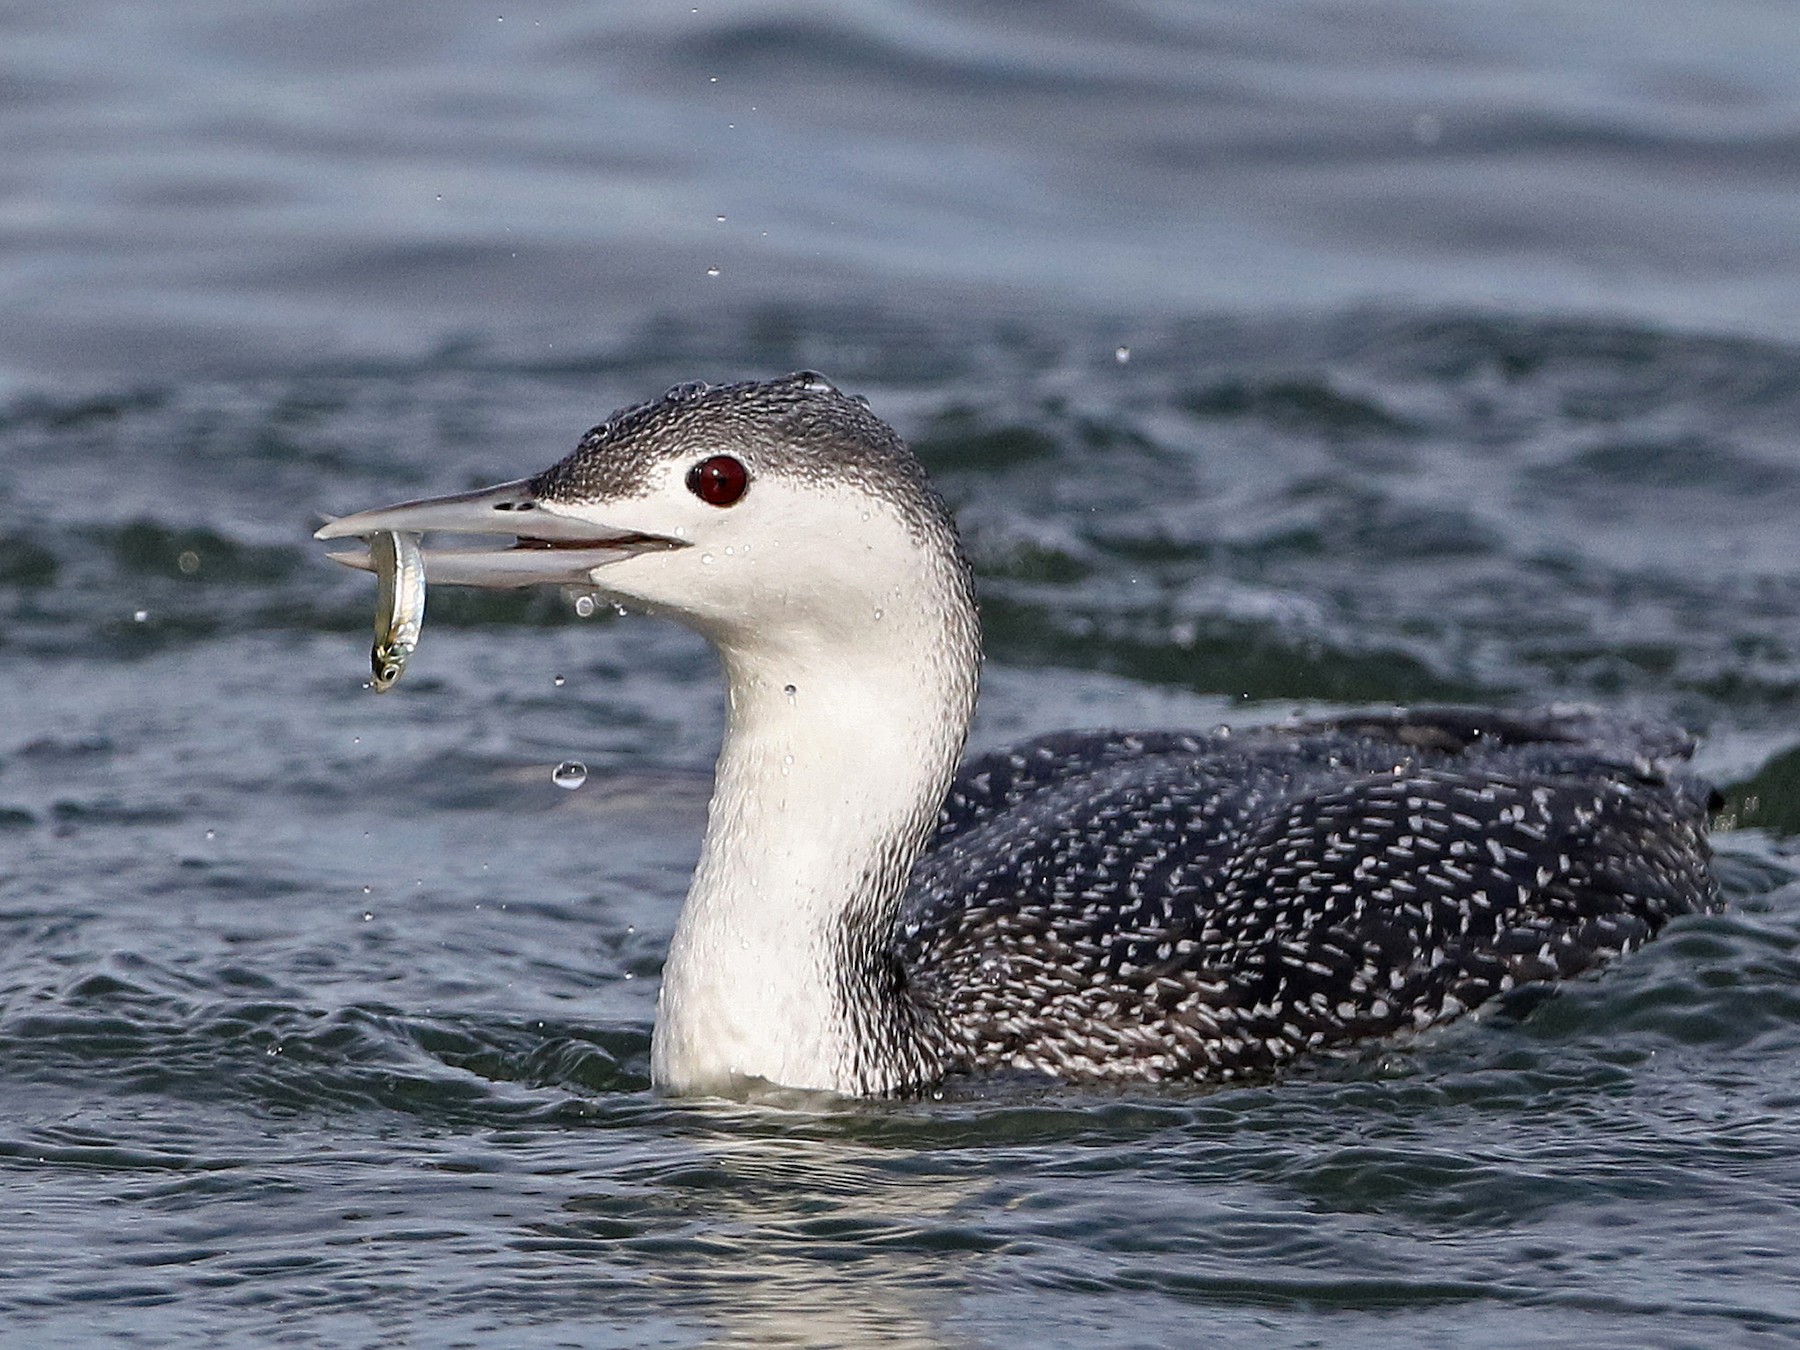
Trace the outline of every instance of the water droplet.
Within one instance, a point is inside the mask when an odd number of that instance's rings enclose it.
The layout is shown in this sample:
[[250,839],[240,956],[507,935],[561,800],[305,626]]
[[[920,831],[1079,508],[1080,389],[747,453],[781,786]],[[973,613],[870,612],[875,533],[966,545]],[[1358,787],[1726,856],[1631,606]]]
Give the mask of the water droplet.
[[574,608],[578,617],[587,618],[592,616],[596,608],[594,598],[587,595],[576,596],[574,603]]
[[353,745],[360,745],[361,741],[361,736],[354,736],[352,740]]
[[577,790],[586,780],[588,773],[586,766],[582,762],[570,760],[560,763],[553,771],[552,778],[556,785],[567,790]]
[[367,922],[372,921],[373,917],[374,917],[372,911],[362,911],[362,921]]
[[134,622],[139,623],[145,623],[149,617],[149,612],[144,609],[139,609],[134,612],[133,617]]
[[884,611],[880,608],[876,608],[873,613],[873,616],[876,621],[880,621],[884,615]]
[[362,893],[367,895],[372,893],[372,886],[368,885],[362,886]]
[[703,565],[711,565],[714,561],[714,556],[710,553],[703,553],[700,560]]
[[559,688],[564,687],[566,683],[565,677],[559,674],[553,677],[553,686]]
[[860,518],[864,522],[871,520],[871,513],[867,511],[863,511]]
[[715,221],[718,223],[725,223],[727,219],[726,215],[720,214],[715,216]]
[[204,832],[204,838],[209,841],[216,838],[216,830],[209,829]]
[[709,266],[706,270],[707,277],[718,277],[721,273],[721,268],[714,266]]
[[1121,365],[1127,364],[1131,356],[1131,349],[1125,345],[1121,345],[1116,348],[1114,353],[1116,362]]
[[201,563],[200,555],[194,550],[184,550],[178,555],[177,564],[179,571],[185,575],[192,575],[199,570]]
[[791,754],[785,754],[783,760],[784,764],[791,765],[794,763],[794,756]]
[[784,692],[791,705],[797,703],[797,686],[793,684],[788,684],[784,686]]
[[624,604],[615,600],[611,605],[615,614],[620,617],[626,616],[628,612]]

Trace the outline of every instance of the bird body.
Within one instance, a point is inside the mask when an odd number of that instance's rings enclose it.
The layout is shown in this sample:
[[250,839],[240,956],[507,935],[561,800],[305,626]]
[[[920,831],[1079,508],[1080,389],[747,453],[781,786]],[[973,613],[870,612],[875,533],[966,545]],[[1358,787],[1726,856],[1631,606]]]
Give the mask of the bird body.
[[1032,1069],[1062,1078],[1228,1079],[1271,1072],[1308,1050],[1429,1026],[1521,984],[1570,976],[1643,943],[1670,917],[1709,904],[1702,786],[1670,775],[1664,766],[1688,747],[1660,730],[1565,710],[1510,717],[1443,709],[1197,735],[1051,736],[973,761],[958,777],[936,836],[918,864],[900,932],[901,958],[924,1002],[944,1012],[956,1067]]
[[[1702,786],[1683,774],[1692,741],[1679,732],[1565,709],[1510,715],[1431,709],[1209,734],[1061,733],[958,764],[975,704],[980,639],[973,584],[948,511],[901,440],[858,400],[808,372],[768,383],[681,387],[595,427],[569,457],[531,480],[344,517],[318,532],[324,539],[434,530],[514,536],[509,548],[426,552],[426,570],[436,584],[582,586],[695,627],[719,649],[728,687],[727,723],[701,855],[666,961],[653,1043],[653,1077],[670,1091],[719,1091],[749,1080],[859,1094],[914,1091],[954,1074],[1019,1069],[1067,1080],[1223,1080],[1270,1073],[1310,1050],[1432,1025],[1519,984],[1571,975],[1648,940],[1670,917],[1714,904]],[[366,568],[366,553],[333,555]]]

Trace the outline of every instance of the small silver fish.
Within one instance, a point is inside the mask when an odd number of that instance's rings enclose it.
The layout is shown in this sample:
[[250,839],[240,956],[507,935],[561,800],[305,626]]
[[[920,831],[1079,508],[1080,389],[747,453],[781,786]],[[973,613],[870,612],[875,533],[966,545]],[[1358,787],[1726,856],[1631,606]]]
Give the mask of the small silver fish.
[[427,590],[424,563],[417,534],[381,531],[369,536],[370,553],[378,579],[378,589],[374,644],[371,653],[374,691],[387,692],[400,677],[420,638]]

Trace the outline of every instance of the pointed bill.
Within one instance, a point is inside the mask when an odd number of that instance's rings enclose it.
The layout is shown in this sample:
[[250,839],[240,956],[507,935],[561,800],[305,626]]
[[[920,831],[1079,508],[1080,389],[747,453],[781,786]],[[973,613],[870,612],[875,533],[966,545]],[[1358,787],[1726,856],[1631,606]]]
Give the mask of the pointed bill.
[[[584,584],[595,570],[646,551],[686,547],[682,540],[627,530],[609,530],[604,525],[570,515],[538,497],[529,480],[520,480],[486,489],[412,501],[337,518],[315,532],[317,540],[364,539],[379,532],[507,536],[506,545],[424,549],[422,560],[432,583],[506,589],[543,584]],[[375,571],[367,546],[330,552],[331,559],[351,568]]]

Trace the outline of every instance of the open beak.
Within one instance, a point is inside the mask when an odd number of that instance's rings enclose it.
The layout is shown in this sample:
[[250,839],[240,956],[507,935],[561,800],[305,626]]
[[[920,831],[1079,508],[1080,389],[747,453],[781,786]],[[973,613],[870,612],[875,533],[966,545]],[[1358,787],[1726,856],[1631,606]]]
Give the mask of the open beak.
[[[539,498],[528,479],[490,488],[409,502],[337,518],[315,532],[319,540],[362,538],[379,531],[505,536],[510,541],[503,546],[424,549],[425,572],[431,583],[508,589],[539,584],[590,584],[594,571],[641,552],[686,547],[684,540],[607,527],[560,512],[555,505]],[[367,546],[329,553],[333,560],[355,569],[375,570]]]

